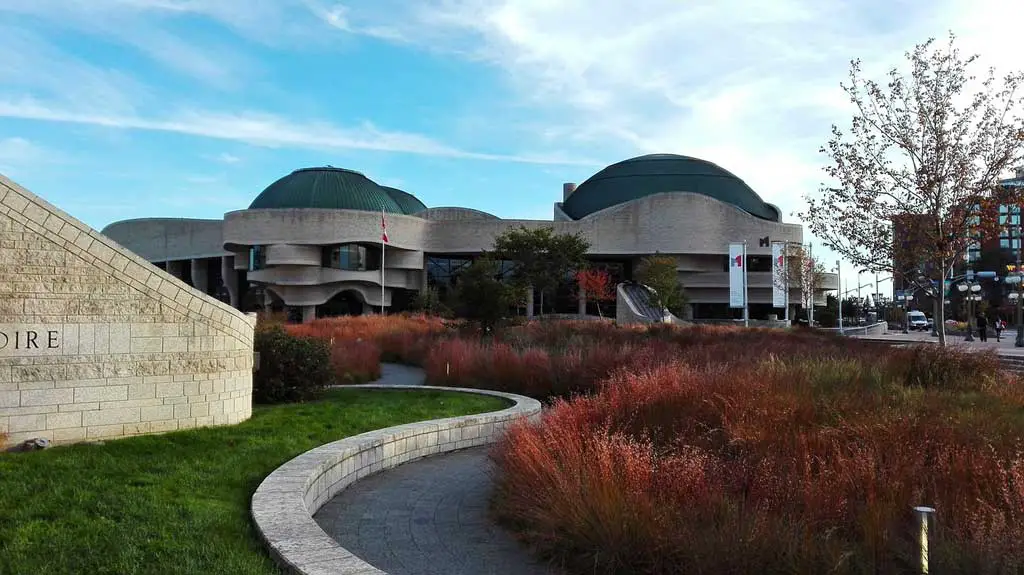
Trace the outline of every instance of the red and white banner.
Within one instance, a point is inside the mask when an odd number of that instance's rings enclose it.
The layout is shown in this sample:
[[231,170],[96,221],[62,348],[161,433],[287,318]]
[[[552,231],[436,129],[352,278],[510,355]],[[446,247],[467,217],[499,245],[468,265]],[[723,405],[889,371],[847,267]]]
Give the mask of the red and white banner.
[[729,243],[729,303],[731,308],[745,308],[745,282],[744,255],[745,247],[743,243]]
[[773,307],[778,308],[784,308],[787,306],[788,274],[787,263],[785,257],[785,244],[780,242],[772,243],[772,262],[773,284]]
[[386,229],[386,223],[384,213],[382,209],[381,220],[381,224],[382,234],[381,239],[383,243],[389,243],[389,240]]

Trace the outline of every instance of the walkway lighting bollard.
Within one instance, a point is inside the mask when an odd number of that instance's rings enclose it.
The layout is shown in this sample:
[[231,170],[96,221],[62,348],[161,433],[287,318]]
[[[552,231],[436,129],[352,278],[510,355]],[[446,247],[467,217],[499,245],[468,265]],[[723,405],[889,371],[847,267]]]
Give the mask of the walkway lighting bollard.
[[929,540],[928,535],[929,519],[935,512],[934,508],[922,506],[916,506],[914,510],[918,517],[919,522],[920,552],[920,572],[923,574],[929,574]]

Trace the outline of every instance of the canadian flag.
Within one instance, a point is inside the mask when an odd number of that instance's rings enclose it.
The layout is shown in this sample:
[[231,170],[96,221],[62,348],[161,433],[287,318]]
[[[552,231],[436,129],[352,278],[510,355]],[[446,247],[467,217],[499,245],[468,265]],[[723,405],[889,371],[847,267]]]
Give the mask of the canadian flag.
[[384,213],[382,209],[381,221],[382,233],[382,242],[388,243],[389,241],[386,229],[386,223]]

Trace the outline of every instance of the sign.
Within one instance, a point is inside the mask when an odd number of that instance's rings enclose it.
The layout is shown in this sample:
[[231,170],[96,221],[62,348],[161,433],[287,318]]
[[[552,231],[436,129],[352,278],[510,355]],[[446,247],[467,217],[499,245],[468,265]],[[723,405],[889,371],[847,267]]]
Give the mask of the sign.
[[773,288],[772,295],[773,307],[778,308],[783,308],[787,307],[788,275],[787,264],[785,258],[785,244],[780,242],[772,243],[772,266]]
[[729,304],[731,308],[745,308],[745,278],[744,245],[741,243],[729,243]]
[[63,330],[61,325],[37,325],[3,324],[0,328],[0,357],[33,356],[55,354],[60,354],[63,337]]

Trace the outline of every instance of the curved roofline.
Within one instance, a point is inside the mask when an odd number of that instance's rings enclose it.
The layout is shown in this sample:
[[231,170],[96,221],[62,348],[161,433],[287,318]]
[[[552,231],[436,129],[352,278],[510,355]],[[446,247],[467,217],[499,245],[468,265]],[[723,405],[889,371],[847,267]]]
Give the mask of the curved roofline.
[[312,171],[334,171],[354,174],[371,179],[363,173],[358,171],[345,168],[340,168],[328,165],[329,166],[299,168],[292,171],[291,174]]
[[720,200],[714,197],[696,192],[688,191],[666,191],[640,197],[604,208],[591,213],[581,218],[571,221],[578,222],[582,222],[595,217],[606,215],[614,210],[625,209],[630,205],[654,198],[663,197],[676,197],[682,195],[688,195],[715,202],[734,210],[746,217],[776,225],[801,227],[801,224],[788,223],[781,221],[775,221],[767,220],[749,212],[740,207],[729,202]]
[[[379,187],[397,203],[403,208],[403,212],[406,215],[411,215],[427,209],[429,208],[418,198],[415,195],[395,187],[382,185],[378,184]],[[412,212],[406,212],[404,203],[409,200],[413,201],[419,208]]]
[[[646,196],[656,189],[658,193],[675,192],[688,192],[700,194],[731,204],[758,219],[782,223],[781,211],[775,206],[767,202],[741,178],[732,172],[713,162],[700,158],[678,154],[658,153],[637,156],[616,162],[603,168],[582,182],[562,203],[562,212],[573,219],[583,219],[589,215],[588,210],[600,211],[612,205],[598,206],[630,196]],[[622,192],[635,188],[629,184],[630,180],[641,182],[640,178],[646,178],[655,183],[637,192]],[[722,199],[715,191],[725,192],[725,196],[733,195],[732,201]],[[697,181],[704,182],[704,186],[689,187]]]
[[503,218],[493,214],[477,209],[460,206],[432,206],[434,207],[429,207],[423,212],[428,212],[436,210],[459,210],[485,216],[489,219],[503,220]]
[[[722,175],[715,175],[715,177],[731,177],[742,183],[763,203],[771,205],[767,202],[741,178],[734,173],[714,162],[701,158],[686,155],[665,153],[656,153],[638,156],[617,162],[609,165],[599,171],[577,186],[577,189],[606,170],[612,167],[640,160],[649,161],[689,160],[708,165],[722,172]],[[608,176],[607,179],[618,178],[626,178],[631,176]],[[686,174],[672,174],[675,175],[688,175]]]

